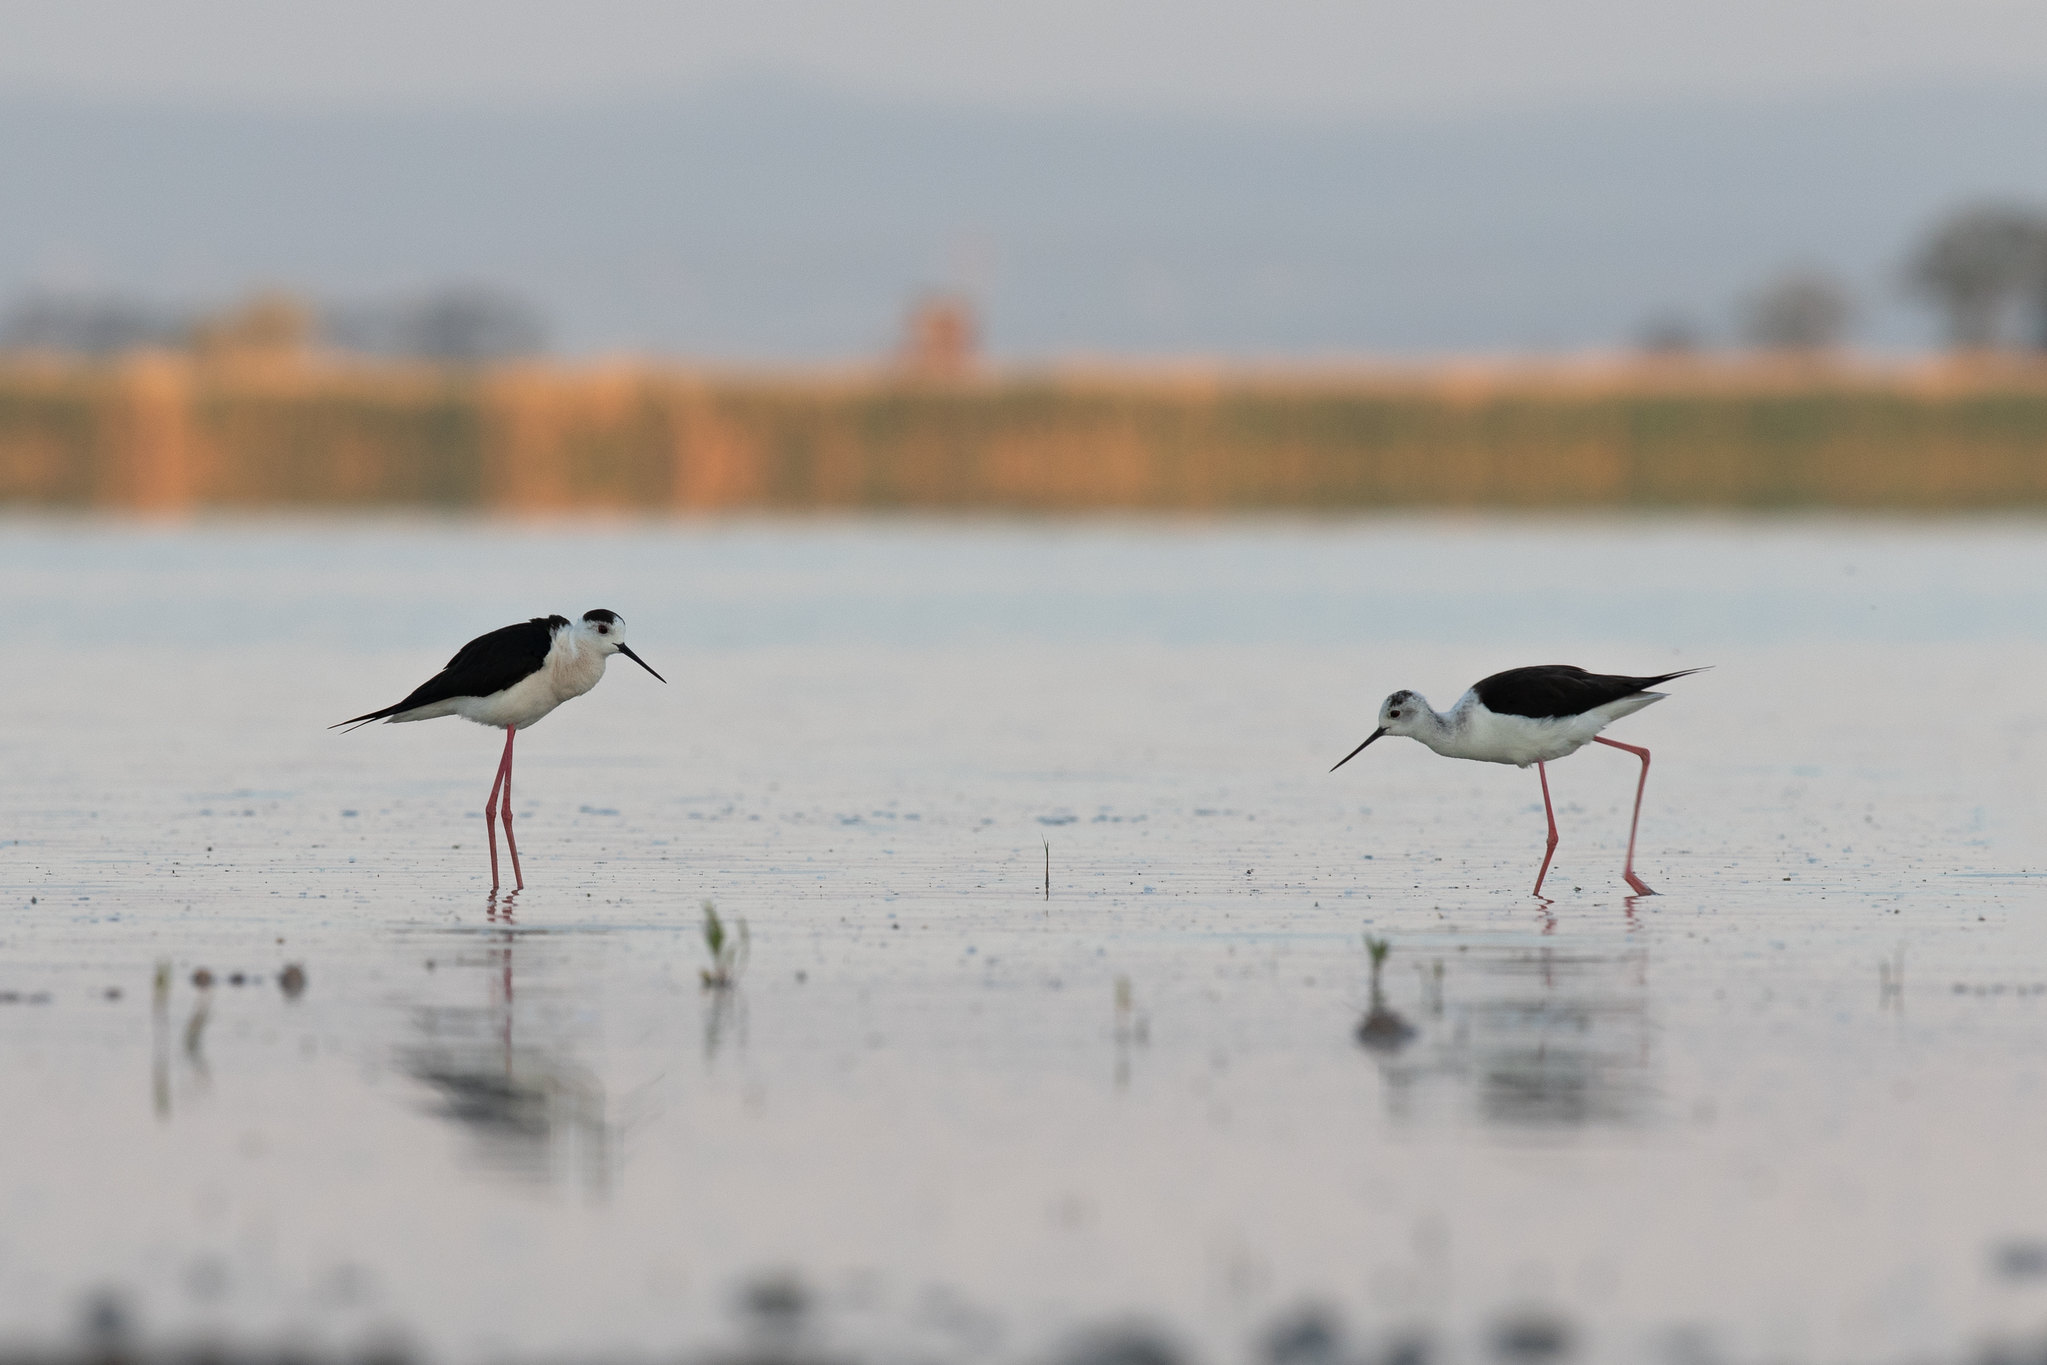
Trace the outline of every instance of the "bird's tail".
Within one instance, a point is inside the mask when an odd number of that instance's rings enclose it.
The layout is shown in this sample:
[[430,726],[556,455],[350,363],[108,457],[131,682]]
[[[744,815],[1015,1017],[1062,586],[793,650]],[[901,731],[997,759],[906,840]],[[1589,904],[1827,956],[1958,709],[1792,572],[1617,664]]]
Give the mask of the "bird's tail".
[[395,714],[397,707],[388,707],[331,725],[329,729],[348,728],[349,732],[380,720],[385,720]]

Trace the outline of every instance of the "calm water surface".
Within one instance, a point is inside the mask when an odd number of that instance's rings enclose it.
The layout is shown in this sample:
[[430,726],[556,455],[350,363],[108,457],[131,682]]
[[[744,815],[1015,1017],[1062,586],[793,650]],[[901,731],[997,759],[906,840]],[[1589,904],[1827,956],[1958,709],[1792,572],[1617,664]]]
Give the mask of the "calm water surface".
[[[227,523],[174,529],[12,520],[0,540],[0,1347],[64,1346],[99,1302],[148,1343],[235,1342],[345,1351],[390,1341],[445,1362],[766,1351],[875,1360],[1052,1361],[1102,1329],[1144,1330],[1193,1360],[1365,1360],[1422,1340],[1435,1360],[1905,1361],[1974,1359],[2047,1329],[2047,529],[2025,523],[1395,521],[1197,525]],[[1547,660],[1636,673],[1715,664],[1615,732],[1654,751],[1638,865],[1663,895],[1631,901],[1618,877],[1635,764],[1598,748],[1552,768],[1563,840],[1545,904],[1528,895],[1544,830],[1535,775],[1386,743],[1330,775],[1397,686],[1446,705],[1486,671]],[[458,721],[330,734],[328,723],[401,697],[469,637],[514,618],[600,606],[618,610],[667,687],[628,666],[521,738],[516,797],[528,890],[491,899],[480,814],[499,740]],[[704,990],[703,901],[749,932],[739,987]],[[1375,993],[1366,936],[1391,944]]]

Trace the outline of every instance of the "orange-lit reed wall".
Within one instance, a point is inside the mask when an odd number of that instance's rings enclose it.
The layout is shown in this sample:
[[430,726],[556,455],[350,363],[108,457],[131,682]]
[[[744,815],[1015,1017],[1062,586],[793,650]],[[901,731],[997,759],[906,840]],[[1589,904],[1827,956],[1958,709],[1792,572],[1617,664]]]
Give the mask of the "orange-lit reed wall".
[[144,510],[420,507],[526,513],[576,510],[857,509],[1363,509],[1385,507],[1828,507],[1884,509],[2047,508],[2047,377],[2038,368],[1955,365],[1882,371],[1804,365],[1656,364],[1602,367],[1335,373],[1109,371],[995,375],[943,383],[890,374],[720,375],[651,367],[512,366],[475,372],[331,364],[277,357],[222,362],[155,354],[106,365],[26,360],[0,362],[0,505]]

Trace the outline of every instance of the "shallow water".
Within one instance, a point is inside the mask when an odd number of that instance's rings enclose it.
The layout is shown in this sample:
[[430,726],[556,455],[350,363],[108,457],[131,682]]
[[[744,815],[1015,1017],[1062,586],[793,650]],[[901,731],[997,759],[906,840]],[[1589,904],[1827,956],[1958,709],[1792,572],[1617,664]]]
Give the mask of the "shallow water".
[[[0,521],[0,1131],[0,1347],[65,1345],[95,1303],[148,1343],[215,1341],[341,1351],[392,1341],[446,1362],[757,1350],[863,1359],[1042,1361],[1133,1323],[1195,1359],[1367,1359],[1421,1341],[1436,1359],[1880,1361],[1971,1358],[2047,1331],[2047,778],[2047,534],[2037,525],[1825,521],[582,525],[266,522],[176,528]],[[1535,775],[1383,743],[1332,776],[1390,689],[1412,685],[1443,705],[1485,671],[1540,660],[1642,672],[1715,664],[1614,732],[1655,752],[1638,863],[1660,896],[1629,900],[1618,877],[1635,764],[1602,748],[1553,766],[1563,840],[1545,904],[1528,895],[1543,836]],[[326,724],[399,697],[474,633],[528,614],[611,606],[669,687],[628,666],[521,738],[515,792],[527,891],[491,900],[480,810],[500,741],[459,721],[331,734]],[[738,988],[704,990],[703,900],[750,936]],[[1375,1012],[1366,935],[1390,943]]]

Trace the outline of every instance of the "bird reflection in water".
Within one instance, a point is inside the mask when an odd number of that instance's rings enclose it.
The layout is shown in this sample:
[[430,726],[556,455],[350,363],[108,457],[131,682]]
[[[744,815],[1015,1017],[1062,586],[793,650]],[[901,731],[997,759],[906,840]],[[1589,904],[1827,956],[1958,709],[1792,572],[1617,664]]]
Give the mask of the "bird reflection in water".
[[[1471,1120],[1487,1126],[1527,1129],[1638,1125],[1652,1118],[1657,1095],[1645,952],[1571,952],[1547,945],[1521,948],[1470,948],[1422,967],[1419,1007],[1425,1025],[1411,1047],[1374,1046],[1385,1082],[1389,1113],[1395,1120]],[[1371,1015],[1357,1032],[1366,1045]]]
[[611,1185],[619,1136],[607,1115],[607,1096],[598,1075],[574,1060],[568,1022],[547,995],[521,1000],[516,982],[519,957],[542,951],[513,926],[514,896],[491,896],[487,918],[499,928],[488,936],[481,954],[464,951],[450,972],[434,971],[435,986],[469,992],[480,986],[486,994],[486,1004],[420,1003],[414,1014],[419,1039],[403,1051],[401,1068],[433,1092],[432,1112],[455,1123],[475,1141],[477,1165],[494,1173],[539,1183],[576,1179],[592,1197],[604,1197]]

